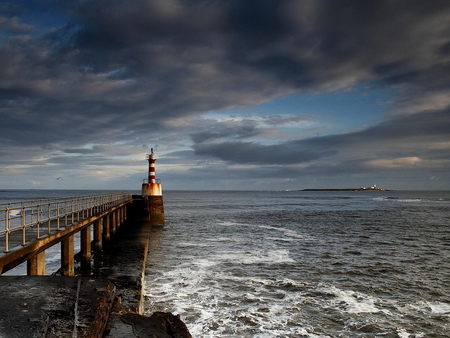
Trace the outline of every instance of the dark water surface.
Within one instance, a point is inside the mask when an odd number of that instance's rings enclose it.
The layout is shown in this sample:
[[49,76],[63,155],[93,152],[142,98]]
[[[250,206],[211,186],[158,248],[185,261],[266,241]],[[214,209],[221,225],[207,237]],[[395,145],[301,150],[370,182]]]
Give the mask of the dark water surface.
[[146,312],[170,311],[181,315],[194,337],[450,337],[450,192],[227,192],[164,192],[167,225],[156,233],[152,240],[146,279]]

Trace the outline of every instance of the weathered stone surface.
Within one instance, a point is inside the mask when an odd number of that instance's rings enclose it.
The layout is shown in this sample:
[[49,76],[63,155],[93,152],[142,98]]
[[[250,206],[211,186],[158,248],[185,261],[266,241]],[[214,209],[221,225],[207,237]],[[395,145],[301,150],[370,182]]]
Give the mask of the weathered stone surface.
[[110,326],[109,331],[105,336],[105,338],[126,338],[130,337],[143,338],[190,338],[192,337],[186,326],[179,317],[170,313],[162,312],[155,312],[149,317],[144,316],[134,313],[127,313],[120,315],[116,315],[113,320],[110,320],[111,328]]
[[0,338],[42,338],[71,337],[75,336],[88,338],[102,337],[105,326],[112,306],[115,293],[114,285],[107,280],[99,279],[58,276],[0,276]]

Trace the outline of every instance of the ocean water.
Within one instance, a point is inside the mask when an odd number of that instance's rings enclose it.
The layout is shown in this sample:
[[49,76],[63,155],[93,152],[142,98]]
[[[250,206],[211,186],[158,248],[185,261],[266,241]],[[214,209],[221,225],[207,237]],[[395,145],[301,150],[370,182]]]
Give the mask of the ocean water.
[[[180,315],[195,338],[218,337],[382,337],[393,338],[450,337],[450,192],[403,191],[339,192],[265,191],[164,191],[166,226],[153,229],[145,279],[145,311],[149,314],[155,311],[169,311]],[[0,190],[0,203],[21,200],[87,195],[106,191],[22,190]],[[59,250],[54,253],[47,251],[47,274],[59,267]],[[12,274],[23,274],[26,267],[19,267],[8,272]]]
[[169,191],[164,193],[165,211],[167,223],[163,228],[156,229],[152,237],[146,275],[145,312],[169,311],[181,316],[194,337],[401,337],[450,337],[450,192],[377,191],[367,192],[315,192],[287,191],[281,192]]

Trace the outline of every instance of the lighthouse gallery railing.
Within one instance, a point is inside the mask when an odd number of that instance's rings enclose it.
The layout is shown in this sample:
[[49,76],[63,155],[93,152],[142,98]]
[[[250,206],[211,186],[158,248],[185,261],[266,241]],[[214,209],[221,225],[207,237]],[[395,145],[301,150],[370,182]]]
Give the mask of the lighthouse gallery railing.
[[113,193],[109,194],[102,194],[72,197],[23,201],[4,203],[0,204],[0,241],[4,237],[4,253],[9,252],[10,246],[10,236],[12,233],[21,232],[21,245],[27,245],[30,239],[27,240],[26,231],[32,229],[35,235],[33,239],[38,239],[52,233],[52,231],[59,231],[62,227],[67,228],[79,221],[105,211],[123,203],[130,201],[132,198],[132,193]]

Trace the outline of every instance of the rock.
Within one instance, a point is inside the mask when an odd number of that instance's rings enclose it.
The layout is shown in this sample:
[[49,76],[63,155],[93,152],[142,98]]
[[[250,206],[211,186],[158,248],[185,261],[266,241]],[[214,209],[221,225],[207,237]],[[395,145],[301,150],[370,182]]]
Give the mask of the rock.
[[193,338],[185,324],[181,320],[179,316],[176,316],[171,313],[161,312],[155,312],[149,317],[133,313],[125,313],[119,316],[115,315],[114,320],[109,323],[113,325],[108,329],[109,333],[104,337],[113,338],[130,338],[134,337],[145,338]]

